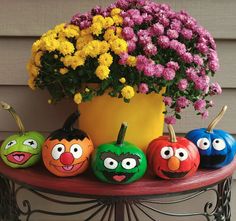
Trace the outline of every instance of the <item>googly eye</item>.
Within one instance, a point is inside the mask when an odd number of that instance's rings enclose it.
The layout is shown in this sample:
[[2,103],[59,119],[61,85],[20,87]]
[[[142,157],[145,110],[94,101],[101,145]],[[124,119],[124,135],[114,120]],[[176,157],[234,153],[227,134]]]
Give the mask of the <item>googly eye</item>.
[[206,138],[202,138],[197,141],[197,145],[200,149],[205,150],[207,150],[210,146],[211,145],[209,140]]
[[181,161],[183,161],[187,159],[188,157],[188,153],[185,149],[181,148],[177,149],[175,151],[175,156]]
[[38,146],[36,141],[32,139],[28,139],[24,141],[23,144],[33,148],[34,149],[38,148],[36,147]]
[[78,144],[74,144],[70,147],[70,151],[75,159],[79,159],[81,157],[83,152],[81,146]]
[[219,151],[223,150],[224,148],[225,150],[226,145],[225,141],[222,139],[214,139],[212,143],[214,149],[218,150]]
[[174,155],[173,149],[170,147],[166,147],[168,146],[162,148],[160,153],[162,158],[164,159],[168,159]]
[[118,162],[115,160],[109,157],[105,159],[104,162],[104,166],[108,169],[116,169],[118,165]]
[[60,158],[61,154],[65,152],[65,146],[62,144],[58,144],[54,146],[52,150],[51,154],[53,158],[53,159],[58,160]]
[[135,168],[137,164],[135,159],[131,158],[126,158],[124,159],[123,159],[121,164],[123,168],[129,170],[134,168],[134,166]]
[[5,145],[5,149],[7,149],[13,146],[17,143],[16,140],[11,140],[13,141],[8,142],[6,146]]

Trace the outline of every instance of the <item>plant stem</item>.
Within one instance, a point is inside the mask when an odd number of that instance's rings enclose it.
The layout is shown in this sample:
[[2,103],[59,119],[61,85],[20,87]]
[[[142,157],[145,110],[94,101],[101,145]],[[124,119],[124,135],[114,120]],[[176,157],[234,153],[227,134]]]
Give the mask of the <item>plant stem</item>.
[[213,130],[220,120],[221,120],[225,113],[227,109],[227,106],[225,105],[220,112],[213,120],[209,125],[207,129],[207,132],[212,133],[213,131]]
[[3,109],[9,111],[11,115],[12,115],[16,122],[16,123],[20,130],[20,134],[23,135],[25,132],[25,128],[19,116],[16,112],[13,107],[12,107],[8,104],[2,101],[0,102]]
[[170,142],[175,143],[177,142],[177,140],[175,132],[173,126],[170,124],[168,124],[168,127],[167,125],[170,137]]
[[116,143],[116,145],[120,146],[123,145],[124,139],[128,125],[127,122],[123,122],[120,128]]

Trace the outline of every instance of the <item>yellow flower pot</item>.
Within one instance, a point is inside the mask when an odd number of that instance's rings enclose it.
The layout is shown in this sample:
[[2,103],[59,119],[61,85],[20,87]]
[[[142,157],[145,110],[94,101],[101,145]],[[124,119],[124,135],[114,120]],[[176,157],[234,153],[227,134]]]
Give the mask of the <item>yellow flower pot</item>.
[[112,98],[108,95],[105,95],[93,98],[91,102],[80,103],[79,108],[81,115],[79,122],[80,128],[88,133],[96,146],[107,142],[116,140],[120,126],[123,121],[128,122],[128,129],[126,135],[125,140],[135,144],[145,150],[151,140],[163,134],[164,116],[163,112],[164,110],[164,105],[162,101],[162,96],[159,94],[152,94],[148,95],[142,94],[136,94],[131,100],[129,104],[125,103],[122,99]]

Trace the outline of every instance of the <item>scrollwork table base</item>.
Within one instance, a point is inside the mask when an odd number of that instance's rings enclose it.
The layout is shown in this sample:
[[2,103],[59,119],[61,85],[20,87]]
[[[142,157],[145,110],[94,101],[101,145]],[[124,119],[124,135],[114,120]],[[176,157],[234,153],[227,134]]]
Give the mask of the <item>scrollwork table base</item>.
[[[21,170],[9,168],[0,161],[0,221],[16,221],[25,220],[30,221],[33,216],[43,214],[68,217],[78,214],[78,220],[125,221],[123,220],[147,221],[145,220],[161,221],[161,217],[169,217],[168,220],[176,220],[176,218],[187,217],[191,220],[191,217],[199,217],[199,221],[203,220],[210,221],[231,221],[230,203],[231,193],[232,174],[236,167],[236,160],[229,165],[223,168],[216,170],[199,170],[195,176],[183,180],[169,181],[151,178],[147,175],[138,182],[128,185],[111,185],[102,183],[96,180],[90,173],[72,178],[58,178],[50,174],[41,166]],[[25,199],[19,199],[18,195],[23,191],[28,191],[36,196],[52,203],[73,206],[74,211],[51,211],[33,208],[30,201]],[[172,212],[165,208],[171,205],[177,205],[181,203],[190,201],[201,197],[208,193],[214,194],[214,200],[207,200],[202,207],[201,211],[195,212],[184,211],[178,212]],[[64,196],[70,197],[74,200],[64,200]],[[61,200],[59,196],[63,196]],[[66,218],[63,220],[71,220]]]

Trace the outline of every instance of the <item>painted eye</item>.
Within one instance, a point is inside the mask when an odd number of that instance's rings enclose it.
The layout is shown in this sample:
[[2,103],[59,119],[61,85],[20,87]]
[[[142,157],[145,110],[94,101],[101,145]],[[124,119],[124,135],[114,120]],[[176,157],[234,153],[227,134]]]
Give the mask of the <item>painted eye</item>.
[[118,162],[115,160],[109,157],[105,159],[104,162],[104,166],[108,169],[116,169],[118,165]]
[[125,158],[127,159],[123,159],[122,162],[122,167],[125,169],[129,170],[134,168],[135,166],[136,168],[136,160],[132,158]]
[[210,146],[210,141],[206,138],[202,138],[197,141],[197,145],[200,149],[205,150],[209,148]]
[[188,153],[185,149],[181,148],[177,149],[175,151],[175,156],[181,161],[183,161],[187,159],[188,157]]
[[225,150],[226,145],[225,141],[222,139],[214,139],[212,143],[212,144],[214,148],[215,149],[219,151],[223,150],[224,148]]
[[160,153],[162,158],[164,159],[168,159],[174,155],[173,149],[170,147],[164,147],[162,148]]
[[70,151],[75,159],[79,159],[81,157],[83,152],[81,146],[78,144],[74,144],[70,147]]
[[17,143],[16,140],[11,140],[13,141],[8,142],[6,146],[5,145],[5,149],[7,149],[11,147]]
[[53,159],[58,160],[60,158],[61,154],[65,152],[65,146],[62,144],[58,144],[54,146],[52,150],[51,154],[53,158]]
[[35,149],[38,147],[36,146],[38,146],[36,141],[32,139],[28,139],[24,141],[23,144],[31,147]]

